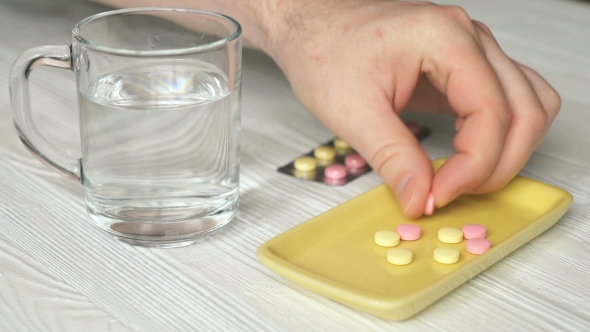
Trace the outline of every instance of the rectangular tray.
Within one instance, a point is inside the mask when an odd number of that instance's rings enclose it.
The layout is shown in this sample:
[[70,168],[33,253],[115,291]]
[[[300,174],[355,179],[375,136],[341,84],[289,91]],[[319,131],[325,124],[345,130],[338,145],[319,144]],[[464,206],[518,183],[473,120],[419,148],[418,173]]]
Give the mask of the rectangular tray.
[[[504,189],[488,194],[462,196],[450,204],[438,210],[431,216],[413,220],[406,219],[401,212],[394,197],[386,185],[381,185],[295,227],[267,241],[258,250],[259,260],[266,266],[294,283],[334,300],[387,319],[402,320],[411,317],[549,228],[560,219],[574,201],[571,194],[559,188],[518,175]],[[416,241],[402,241],[398,247],[411,249],[415,260],[407,266],[398,266],[388,263],[385,256],[388,249],[374,244],[374,232],[385,229],[395,230],[398,225],[406,223],[416,224],[422,228],[422,237]],[[465,250],[465,240],[458,244],[445,244],[437,240],[438,229],[445,227],[460,227],[472,223],[482,224],[488,228],[488,238],[492,243],[492,248],[482,255],[472,255]],[[444,265],[433,260],[432,253],[435,248],[444,246],[458,249],[461,256],[459,262],[451,265]]]

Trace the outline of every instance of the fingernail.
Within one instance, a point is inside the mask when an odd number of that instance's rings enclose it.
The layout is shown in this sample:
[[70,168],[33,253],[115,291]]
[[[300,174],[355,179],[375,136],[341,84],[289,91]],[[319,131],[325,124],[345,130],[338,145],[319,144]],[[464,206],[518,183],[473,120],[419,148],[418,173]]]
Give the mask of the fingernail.
[[400,204],[404,210],[404,213],[409,208],[414,198],[414,194],[417,186],[417,183],[414,176],[410,175],[406,175],[399,181],[396,190],[396,195]]

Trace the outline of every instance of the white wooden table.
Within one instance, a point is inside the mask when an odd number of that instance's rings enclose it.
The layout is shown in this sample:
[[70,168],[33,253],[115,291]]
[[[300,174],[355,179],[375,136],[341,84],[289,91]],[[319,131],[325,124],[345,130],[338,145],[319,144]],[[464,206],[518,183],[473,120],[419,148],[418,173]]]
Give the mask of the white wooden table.
[[[376,174],[369,174],[343,187],[334,188],[295,179],[276,172],[276,168],[334,136],[297,103],[283,75],[265,55],[252,51],[244,52],[242,165],[241,170],[242,199],[239,214],[226,230],[211,241],[180,249],[159,250],[134,247],[115,241],[92,225],[85,212],[82,186],[51,172],[30,155],[17,138],[10,115],[7,80],[11,63],[24,49],[43,44],[69,44],[71,27],[83,18],[106,9],[98,5],[72,0],[0,0],[0,331],[82,331],[305,330],[342,331],[395,330],[520,330],[590,330],[590,93],[590,3],[561,0],[456,0],[475,18],[487,23],[509,55],[541,72],[558,90],[563,98],[562,110],[543,144],[523,170],[524,175],[562,187],[576,196],[573,207],[554,227],[471,280],[417,316],[404,322],[387,321],[349,308],[294,285],[262,266],[254,253],[262,242],[381,183]],[[79,154],[74,75],[66,71],[41,67],[31,77],[35,118],[48,140],[75,156]],[[447,118],[406,115],[431,128],[434,133],[422,144],[433,158],[448,156],[452,151],[453,122]]]

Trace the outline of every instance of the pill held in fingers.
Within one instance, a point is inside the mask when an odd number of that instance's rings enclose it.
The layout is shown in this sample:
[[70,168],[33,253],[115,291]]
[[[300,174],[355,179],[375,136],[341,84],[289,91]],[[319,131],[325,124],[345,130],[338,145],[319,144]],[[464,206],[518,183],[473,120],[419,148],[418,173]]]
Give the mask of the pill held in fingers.
[[428,196],[424,214],[430,216],[433,214],[435,206],[434,203],[434,197],[432,191]]

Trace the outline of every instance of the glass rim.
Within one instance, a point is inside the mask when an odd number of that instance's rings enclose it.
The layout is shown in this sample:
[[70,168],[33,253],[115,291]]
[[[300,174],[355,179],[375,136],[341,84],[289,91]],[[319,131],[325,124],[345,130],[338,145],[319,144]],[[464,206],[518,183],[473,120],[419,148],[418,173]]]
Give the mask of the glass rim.
[[[234,19],[226,15],[220,13],[186,8],[158,7],[138,7],[131,8],[112,10],[93,15],[86,18],[77,23],[72,31],[73,38],[87,47],[101,52],[122,55],[145,56],[180,55],[194,53],[201,53],[219,48],[234,40],[239,38],[242,32],[241,25]],[[137,51],[126,49],[116,48],[99,44],[85,38],[81,34],[81,29],[87,24],[91,22],[105,17],[123,14],[146,12],[147,13],[156,11],[165,12],[178,12],[191,13],[220,18],[233,24],[235,30],[228,36],[207,44],[164,50],[147,50]]]

